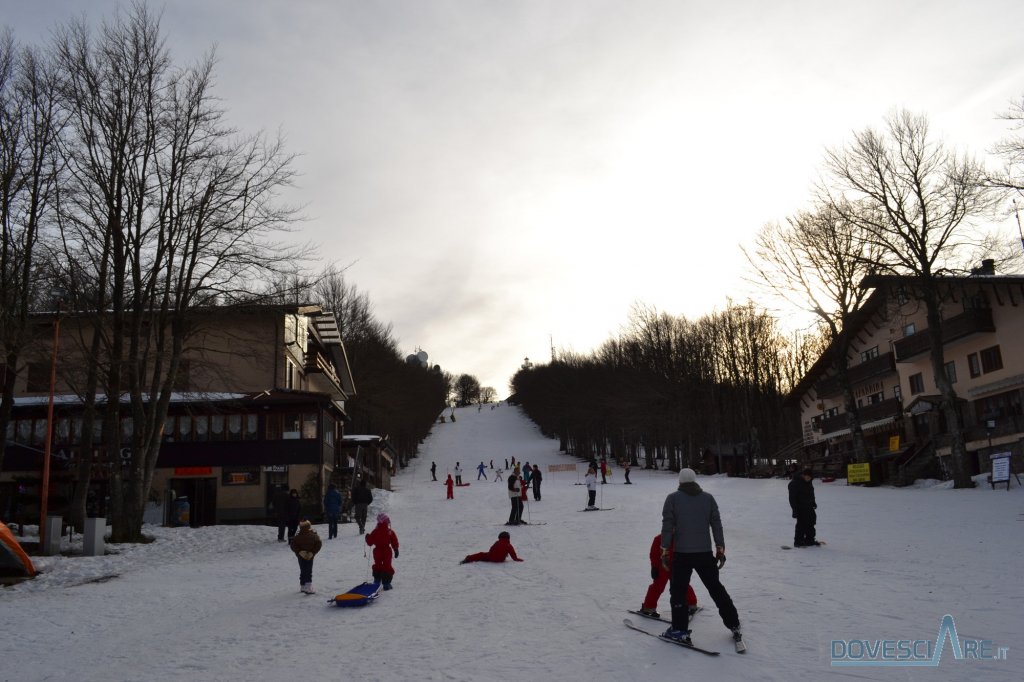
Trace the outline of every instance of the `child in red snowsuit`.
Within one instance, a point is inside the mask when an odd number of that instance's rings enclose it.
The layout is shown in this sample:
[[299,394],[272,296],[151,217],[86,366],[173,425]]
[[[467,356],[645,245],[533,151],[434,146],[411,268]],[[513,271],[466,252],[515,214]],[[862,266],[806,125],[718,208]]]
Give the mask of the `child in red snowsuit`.
[[[648,589],[640,611],[645,614],[656,618],[661,615],[656,611],[657,603],[671,577],[671,550],[669,554],[669,565],[667,569],[662,564],[661,541],[661,535],[657,534],[654,539],[649,553],[652,582]],[[697,605],[697,599],[691,584],[689,585],[686,598],[691,615],[695,612]]]
[[390,590],[392,587],[391,583],[395,572],[391,562],[392,558],[392,550],[396,559],[399,555],[399,543],[396,535],[390,526],[390,520],[387,514],[382,513],[377,515],[377,526],[365,538],[366,544],[374,548],[372,552],[373,557],[372,572],[375,581],[380,582],[384,590]]
[[503,530],[499,535],[498,541],[494,543],[488,551],[467,555],[460,563],[466,563],[482,561],[491,562],[503,562],[510,556],[515,562],[521,562],[524,560],[517,556],[516,552],[510,541],[510,534]]
[[449,474],[445,483],[447,490],[447,499],[454,499],[454,495],[453,493],[454,487],[454,481],[452,478],[451,474]]

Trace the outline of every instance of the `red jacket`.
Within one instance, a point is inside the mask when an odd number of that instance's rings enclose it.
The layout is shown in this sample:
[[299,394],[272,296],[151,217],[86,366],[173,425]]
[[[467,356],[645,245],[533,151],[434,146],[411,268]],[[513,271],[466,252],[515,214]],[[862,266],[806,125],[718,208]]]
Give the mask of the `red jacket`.
[[366,544],[374,547],[372,553],[374,561],[371,570],[392,574],[395,572],[392,566],[392,550],[398,551],[399,543],[396,535],[389,525],[379,524],[369,533],[365,537]]
[[517,556],[514,548],[508,539],[501,538],[495,542],[487,552],[483,552],[467,556],[465,560],[467,562],[479,561],[498,562],[504,562],[509,556],[515,561],[524,561]]

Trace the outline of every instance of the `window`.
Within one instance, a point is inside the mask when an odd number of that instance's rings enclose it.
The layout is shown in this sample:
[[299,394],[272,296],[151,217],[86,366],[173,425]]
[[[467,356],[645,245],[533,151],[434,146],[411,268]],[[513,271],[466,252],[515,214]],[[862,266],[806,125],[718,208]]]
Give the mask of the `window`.
[[904,326],[903,331],[905,337],[914,335],[916,332],[916,325],[913,323],[909,323]]
[[898,400],[902,400],[902,395],[901,386],[897,384],[893,388],[893,392],[894,398]]
[[286,388],[290,390],[294,388],[294,365],[290,360],[287,361],[286,374]]
[[881,391],[874,394],[872,394],[866,397],[866,401],[868,405],[878,404],[884,400],[884,392]]
[[301,436],[301,415],[297,413],[288,413],[284,415],[282,439],[299,439]]
[[315,439],[317,436],[317,413],[308,413],[303,415],[301,438],[306,439]]
[[190,361],[182,358],[179,362],[178,368],[174,378],[173,386],[176,391],[187,391],[191,388],[190,373]]
[[238,414],[228,415],[227,422],[227,436],[228,440],[238,441],[242,439],[242,415]]
[[278,414],[270,414],[265,417],[265,435],[266,440],[279,440],[282,436],[282,415]]
[[47,423],[47,419],[36,419],[34,422],[34,426],[30,443],[33,445],[39,447],[43,446],[46,438]]
[[909,377],[909,385],[911,394],[914,395],[919,394],[924,392],[923,373],[917,373]]
[[258,423],[257,415],[253,414],[249,414],[244,417],[245,428],[244,435],[244,440],[251,441],[257,439]]
[[970,377],[975,378],[981,375],[981,367],[978,355],[977,353],[972,353],[967,356]]
[[48,363],[34,362],[28,362],[27,367],[26,376],[27,382],[25,391],[29,393],[48,393],[50,386],[50,367]]
[[994,346],[979,352],[983,374],[1002,369],[1003,365],[999,346]]
[[165,420],[162,435],[163,442],[174,442],[175,432],[175,418],[172,416],[167,416]]
[[957,377],[955,364],[954,360],[949,362],[945,363],[944,368],[947,379],[953,384],[957,383]]
[[209,440],[209,423],[207,415],[199,415],[192,418],[193,426],[193,432],[194,440],[198,442],[204,442]]
[[865,351],[861,352],[861,362],[866,362],[870,360],[879,356],[879,349],[877,345],[876,346]]

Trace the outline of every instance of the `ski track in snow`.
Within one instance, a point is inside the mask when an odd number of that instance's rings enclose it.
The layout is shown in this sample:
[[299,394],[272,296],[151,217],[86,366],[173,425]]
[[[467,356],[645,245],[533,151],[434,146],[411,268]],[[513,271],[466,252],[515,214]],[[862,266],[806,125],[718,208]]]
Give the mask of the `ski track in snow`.
[[[436,425],[417,458],[393,480],[394,492],[375,490],[371,516],[386,509],[401,543],[393,589],[365,608],[328,607],[327,599],[369,578],[368,549],[354,524],[345,524],[315,560],[313,597],[299,594],[297,562],[270,526],[223,526],[195,529],[145,528],[157,541],[142,546],[108,545],[107,557],[39,557],[39,578],[0,590],[0,680],[256,680],[289,679],[429,680],[660,680],[682,677],[727,680],[1007,680],[1021,677],[1016,659],[1024,652],[1019,569],[1024,564],[1017,521],[1024,503],[1020,489],[952,491],[945,485],[866,489],[816,482],[820,536],[830,541],[828,547],[780,551],[793,537],[785,481],[698,477],[700,485],[715,495],[723,516],[728,559],[721,578],[739,609],[749,650],[738,657],[712,603],[696,577],[695,590],[705,610],[692,621],[694,644],[723,652],[717,659],[672,647],[627,630],[620,621],[639,606],[649,581],[647,551],[659,527],[663,498],[677,486],[674,472],[632,470],[633,486],[623,486],[620,468],[599,491],[598,504],[617,508],[604,514],[578,514],[587,497],[574,472],[547,472],[546,464],[574,462],[512,406],[457,410],[458,422]],[[953,614],[960,635],[1010,647],[1010,661],[954,661],[947,648],[939,668],[834,668],[829,665],[832,639],[933,639],[945,613]],[[505,482],[474,480],[479,461],[502,467],[510,457],[542,465],[542,502],[529,500],[523,516],[548,525],[508,529],[523,563],[458,565],[463,555],[488,549],[510,513]],[[441,482],[459,460],[470,487],[458,488],[449,502]],[[437,461],[439,483],[430,481],[430,461]],[[637,623],[656,633],[659,623]],[[667,589],[658,606],[668,610]]]

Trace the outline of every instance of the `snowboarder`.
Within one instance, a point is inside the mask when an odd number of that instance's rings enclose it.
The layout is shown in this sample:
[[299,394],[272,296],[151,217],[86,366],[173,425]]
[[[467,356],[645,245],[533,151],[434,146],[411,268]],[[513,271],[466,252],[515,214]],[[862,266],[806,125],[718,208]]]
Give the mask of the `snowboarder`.
[[373,501],[373,497],[372,493],[367,486],[365,479],[360,477],[355,488],[352,493],[352,500],[354,516],[359,528],[359,535],[364,534],[367,520],[368,508]]
[[298,525],[298,533],[289,540],[289,545],[297,557],[300,571],[300,591],[305,594],[315,594],[312,582],[313,559],[322,547],[322,542],[317,533],[313,530],[310,520],[302,520]]
[[509,556],[516,562],[521,562],[524,560],[517,556],[516,552],[510,541],[510,535],[507,531],[503,531],[499,534],[498,539],[487,552],[481,552],[468,555],[460,562],[461,564],[484,561],[485,562],[504,562]]
[[812,482],[813,476],[812,470],[808,468],[793,477],[788,487],[790,504],[792,509],[792,516],[796,521],[795,528],[794,547],[818,546],[822,543],[815,540],[816,510],[816,501]]
[[[692,573],[696,571],[716,605],[723,623],[733,634],[733,638],[738,648],[742,642],[738,613],[726,589],[720,582],[719,571],[726,561],[723,529],[717,504],[713,496],[703,491],[696,482],[695,472],[688,467],[679,472],[679,489],[668,495],[664,503],[661,542],[662,565],[668,570],[671,566],[670,589],[670,600],[672,612],[672,623],[662,636],[687,644],[691,643],[688,622],[687,594]],[[715,554],[711,550],[709,529],[714,538]]]
[[485,481],[487,478],[486,471],[486,467],[483,461],[481,461],[477,468],[478,470],[478,482],[482,477]]
[[446,499],[454,499],[454,488],[455,484],[452,478],[451,474],[448,474],[445,484],[447,490],[447,494]]
[[539,466],[535,464],[533,467],[533,474],[531,479],[533,487],[533,494],[535,501],[540,501],[541,497],[540,488],[542,480],[542,475]]
[[596,501],[597,479],[596,470],[593,466],[589,466],[584,480],[588,494],[587,510],[597,510]]
[[432,461],[430,470],[432,477],[432,481],[437,481],[436,474],[436,462]]
[[333,539],[337,537],[338,531],[338,525],[343,499],[335,484],[331,483],[328,488],[323,500],[324,513],[328,522],[329,532],[328,539]]
[[462,480],[461,476],[462,474],[462,470],[459,462],[457,462],[455,468],[454,467],[455,483],[457,485],[462,485]]
[[[639,612],[657,619],[661,616],[657,611],[657,603],[665,588],[669,582],[671,574],[671,550],[669,554],[669,567],[665,567],[661,559],[661,535],[657,534],[653,540],[649,552],[652,582],[647,591]],[[687,585],[686,599],[688,607],[688,614],[692,615],[697,609],[697,598],[691,585]]]
[[372,546],[373,563],[371,569],[375,581],[381,583],[384,591],[392,589],[392,581],[395,573],[392,563],[392,549],[394,558],[399,558],[399,542],[397,536],[391,528],[389,515],[380,512],[377,517],[377,525],[365,538],[366,544]]
[[523,507],[523,503],[521,497],[521,482],[514,470],[508,477],[507,485],[509,498],[510,498],[511,510],[509,520],[507,525],[519,525],[521,522]]

